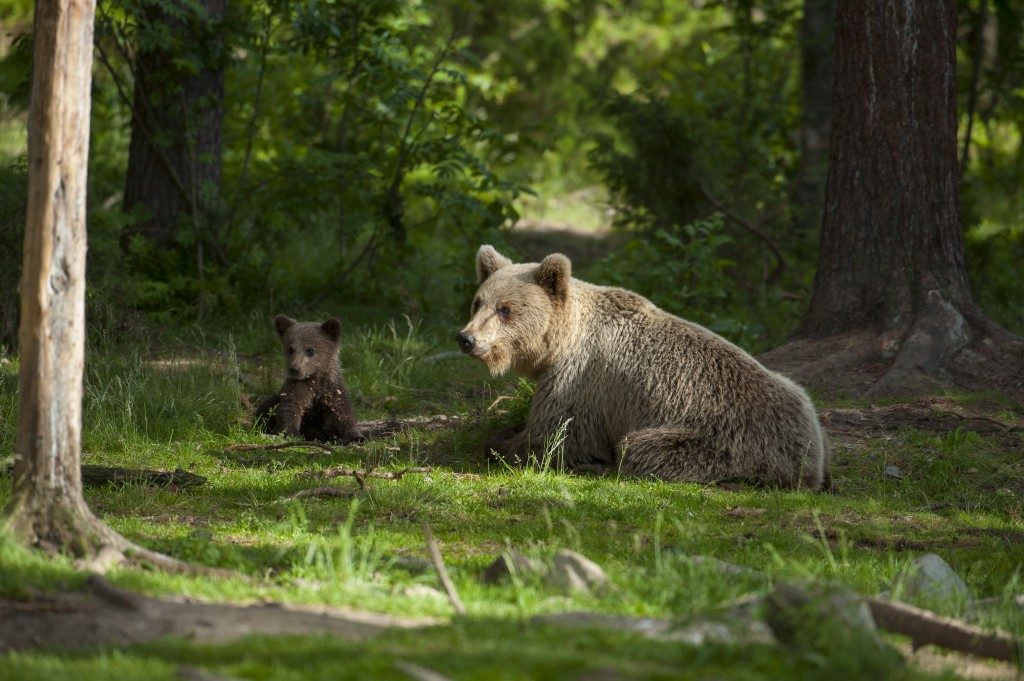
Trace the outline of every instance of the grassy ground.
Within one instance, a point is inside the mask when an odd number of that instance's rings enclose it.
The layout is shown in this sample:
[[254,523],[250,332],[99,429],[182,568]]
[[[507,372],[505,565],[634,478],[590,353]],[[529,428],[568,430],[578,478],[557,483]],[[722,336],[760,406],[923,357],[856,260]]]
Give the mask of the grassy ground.
[[[838,438],[834,457],[838,494],[829,495],[580,477],[543,469],[509,470],[485,463],[480,446],[489,433],[524,409],[529,389],[513,379],[490,379],[482,367],[454,354],[448,332],[388,326],[347,330],[342,362],[361,417],[446,413],[468,414],[468,421],[452,432],[414,431],[332,455],[292,451],[231,454],[223,450],[233,443],[273,441],[246,426],[246,395],[274,389],[280,363],[269,326],[258,323],[223,339],[188,333],[151,339],[93,339],[87,363],[83,459],[90,463],[187,470],[209,477],[206,484],[190,491],[129,485],[86,489],[89,504],[105,521],[135,541],[186,560],[235,569],[245,578],[217,580],[130,569],[112,571],[111,582],[147,593],[181,595],[215,601],[273,600],[335,605],[408,615],[451,616],[447,600],[407,589],[415,584],[438,586],[433,571],[410,570],[408,558],[426,556],[420,521],[430,523],[470,615],[446,626],[353,644],[313,637],[249,641],[218,647],[174,640],[122,650],[29,652],[0,657],[0,678],[174,678],[183,663],[248,679],[400,677],[394,662],[402,659],[457,678],[849,678],[880,675],[879,662],[849,647],[800,656],[775,647],[682,646],[593,631],[569,632],[527,623],[532,615],[578,610],[685,618],[768,587],[758,580],[692,567],[685,555],[706,554],[769,573],[776,579],[829,578],[868,594],[900,586],[899,574],[914,556],[936,551],[966,580],[974,597],[1005,601],[982,617],[984,625],[1024,633],[1024,617],[1009,604],[1009,595],[1024,590],[1024,466],[1019,443],[960,430],[942,435],[894,425],[888,433]],[[508,547],[543,559],[562,547],[578,550],[604,566],[616,587],[598,595],[570,595],[531,579],[497,587],[482,584],[480,571]],[[80,585],[85,577],[64,560],[43,560],[0,537],[0,595],[17,597]],[[391,469],[428,464],[434,472],[376,481],[364,492],[350,479],[322,480],[298,474],[369,461]],[[17,361],[0,362],[0,459],[12,456]],[[988,404],[993,417],[1016,420],[1021,414],[990,398],[950,396],[951,403]],[[329,484],[347,490],[346,497],[287,499],[300,489]],[[965,602],[919,603],[953,616],[967,613]],[[885,667],[883,677],[933,677],[933,672]],[[10,481],[0,478],[0,506],[10,498]],[[902,469],[902,481],[882,475],[889,463]]]

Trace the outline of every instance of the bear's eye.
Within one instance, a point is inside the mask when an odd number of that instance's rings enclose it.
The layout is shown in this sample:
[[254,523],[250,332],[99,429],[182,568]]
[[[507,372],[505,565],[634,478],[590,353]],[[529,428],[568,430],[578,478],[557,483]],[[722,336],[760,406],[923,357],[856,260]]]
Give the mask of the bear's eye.
[[510,308],[507,306],[501,306],[497,308],[497,313],[499,317],[503,320],[507,320],[510,318],[511,312]]
[[295,348],[294,347],[291,347],[287,348],[287,354],[290,356],[294,354],[295,350]]
[[305,349],[305,355],[308,357],[313,357],[315,353],[314,349],[310,347],[309,347]]
[[475,298],[472,304],[472,314],[476,314],[481,306],[481,302],[479,298]]

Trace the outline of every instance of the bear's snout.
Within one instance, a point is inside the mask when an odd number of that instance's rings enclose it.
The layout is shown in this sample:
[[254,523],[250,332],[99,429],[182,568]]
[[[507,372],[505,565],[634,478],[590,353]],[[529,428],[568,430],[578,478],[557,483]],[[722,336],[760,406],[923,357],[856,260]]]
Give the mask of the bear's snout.
[[457,341],[461,350],[467,354],[471,354],[476,344],[476,340],[474,336],[462,330],[457,336]]

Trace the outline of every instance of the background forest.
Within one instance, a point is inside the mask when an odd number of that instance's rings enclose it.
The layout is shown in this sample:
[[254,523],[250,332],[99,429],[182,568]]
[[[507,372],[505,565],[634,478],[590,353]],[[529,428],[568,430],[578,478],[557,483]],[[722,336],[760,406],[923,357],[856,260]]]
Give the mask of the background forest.
[[[329,310],[353,319],[384,319],[403,314],[451,329],[459,322],[471,284],[471,255],[481,242],[536,258],[549,246],[569,250],[582,277],[632,287],[671,311],[708,325],[754,352],[784,341],[806,307],[814,267],[826,162],[831,87],[831,2],[823,0],[444,2],[260,2],[116,0],[100,2],[97,15],[90,178],[90,328],[94,334],[147,319],[161,325],[248,318],[255,312]],[[959,71],[964,223],[975,294],[989,314],[1011,331],[1024,331],[1021,272],[1024,153],[1023,8],[1008,0],[974,0],[960,3]],[[0,5],[0,161],[1,343],[12,349],[24,203],[25,110],[29,80],[31,2],[7,0]]]
[[[33,4],[30,0],[0,0],[0,510],[0,679],[336,679],[1019,678],[1024,646],[1024,340],[1024,314],[1024,4],[1016,0],[863,3],[852,0],[97,0],[93,42],[85,20],[73,27],[79,53],[93,52],[87,219],[86,341],[83,396],[36,391],[31,384],[60,384],[18,339],[18,286],[25,228]],[[702,484],[563,470],[567,421],[522,468],[488,459],[485,442],[526,417],[534,386],[512,375],[495,377],[456,349],[475,285],[473,256],[482,242],[523,261],[563,251],[580,279],[634,289],[667,310],[706,325],[809,387],[831,443],[832,490],[781,490],[730,481]],[[342,318],[340,364],[367,442],[326,445],[267,434],[252,423],[254,400],[278,389],[285,364],[270,321],[277,312],[304,319]],[[64,233],[44,227],[75,189],[34,193],[36,255]],[[78,381],[77,344],[54,342],[41,316],[29,346],[67,353],[61,373]],[[934,632],[935,614],[963,635],[945,647],[1001,660],[938,652]],[[92,7],[39,2],[53,17]],[[64,281],[37,277],[25,300],[44,290]],[[917,609],[901,628],[884,617]],[[971,287],[959,258],[962,227]],[[58,108],[66,131],[77,107]],[[69,159],[80,145],[51,144]],[[892,101],[875,116],[875,94]],[[47,460],[43,440],[63,447]],[[788,371],[804,361],[808,380]]]

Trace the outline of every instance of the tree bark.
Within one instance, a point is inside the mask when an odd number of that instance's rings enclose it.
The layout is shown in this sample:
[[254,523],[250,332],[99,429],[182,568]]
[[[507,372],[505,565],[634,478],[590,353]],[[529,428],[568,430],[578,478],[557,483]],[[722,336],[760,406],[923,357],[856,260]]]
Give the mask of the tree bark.
[[6,523],[15,535],[27,543],[50,551],[65,550],[79,556],[96,555],[103,547],[170,570],[189,572],[220,572],[210,568],[194,567],[131,544],[95,517],[88,508],[83,497],[80,462],[81,416],[85,334],[86,198],[90,112],[90,96],[95,0],[37,0],[35,7],[33,78],[29,111],[28,167],[28,199],[20,293],[18,416],[12,497],[6,512]]
[[75,553],[84,553],[98,543],[98,525],[83,501],[79,466],[82,383],[84,356],[84,286],[86,243],[86,173],[88,152],[94,0],[37,0],[35,12],[33,78],[29,115],[28,157],[29,161],[28,201],[21,283],[21,314],[19,338],[19,403],[13,495],[9,512],[14,532],[36,545],[71,548]]
[[985,317],[973,299],[967,273],[960,220],[955,75],[957,13],[955,0],[936,0],[909,2],[850,2],[836,5],[836,69],[826,197],[817,271],[809,311],[790,343],[766,355],[764,360],[812,384],[833,381],[841,363],[870,368],[872,390],[886,393],[923,392],[937,383],[999,388],[1024,393],[1024,341],[1007,333]]
[[[125,212],[142,207],[145,217],[124,233],[125,246],[135,234],[143,237],[157,247],[164,248],[173,244],[178,226],[183,220],[197,228],[209,217],[211,189],[220,190],[222,149],[221,128],[223,113],[224,77],[220,25],[225,15],[227,0],[174,0],[175,11],[172,15],[155,4],[146,6],[145,12],[137,18],[140,33],[152,33],[162,27],[161,34],[172,36],[153,47],[138,47],[134,57],[134,86],[132,110],[132,128],[123,205]],[[198,59],[201,63],[197,70],[193,65]]]
[[816,234],[821,226],[828,162],[829,139],[831,128],[833,83],[835,67],[834,54],[834,28],[835,0],[804,0],[799,35],[801,58],[801,121],[799,143],[800,159],[793,201],[793,227],[798,237]]

